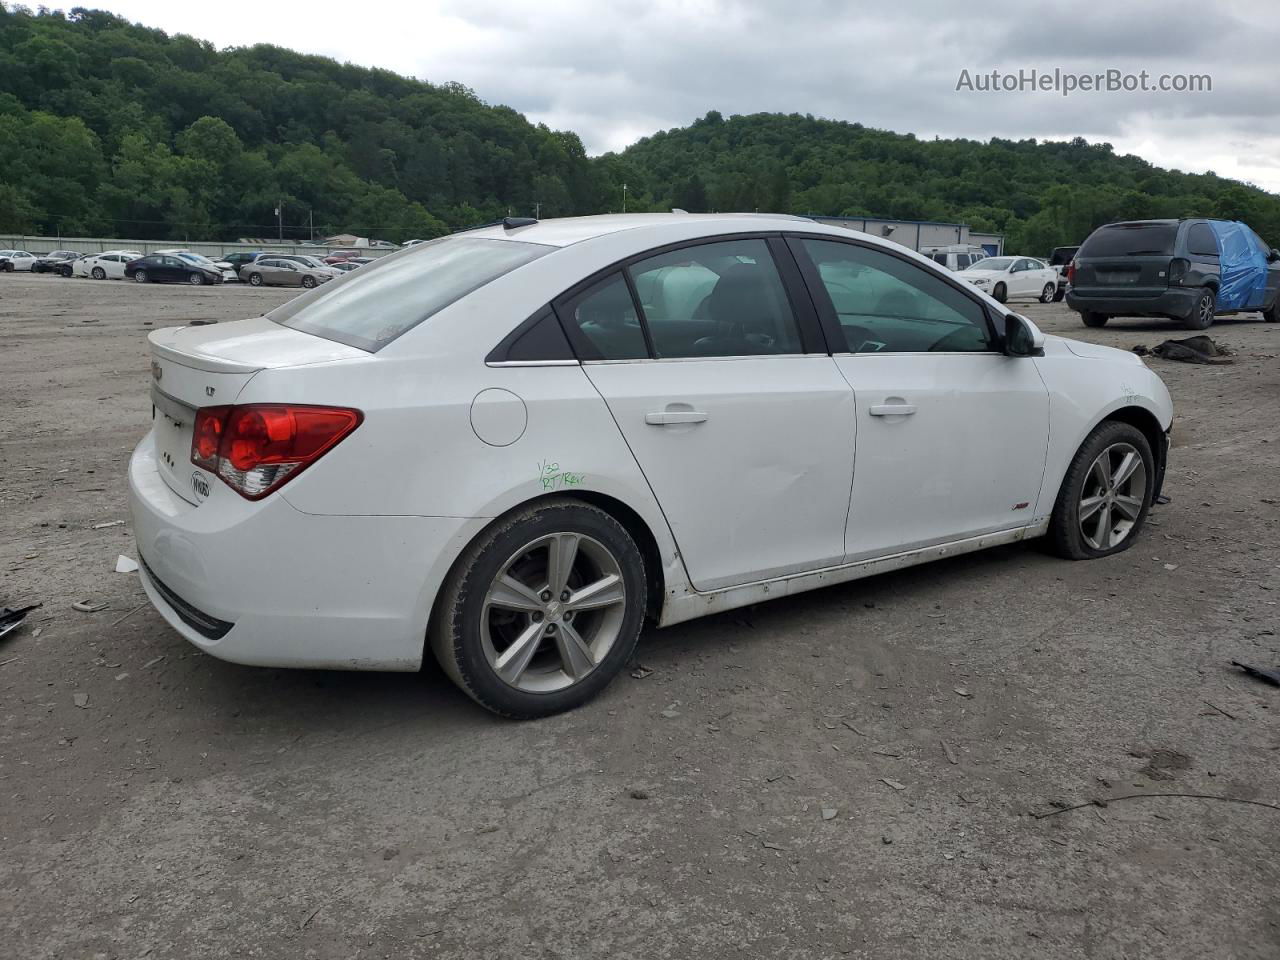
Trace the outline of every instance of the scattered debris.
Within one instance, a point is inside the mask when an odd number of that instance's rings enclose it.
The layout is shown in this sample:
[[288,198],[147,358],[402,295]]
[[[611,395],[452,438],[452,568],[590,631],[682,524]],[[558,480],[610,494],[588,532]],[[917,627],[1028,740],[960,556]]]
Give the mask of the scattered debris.
[[631,673],[631,677],[635,679],[643,679],[653,674],[653,670],[637,663]]
[[1234,362],[1230,357],[1233,351],[1216,343],[1211,337],[1199,335],[1179,340],[1167,340],[1148,350],[1145,346],[1140,345],[1133,347],[1133,352],[1141,356],[1150,355],[1166,360],[1206,364],[1229,364]]
[[1223,709],[1210,701],[1203,700],[1204,703],[1219,713],[1233,720],[1237,719],[1234,715]]
[[954,687],[954,692],[961,697],[965,698],[969,698],[973,695],[964,687]]
[[148,606],[149,601],[145,601],[110,624],[111,627],[117,626],[134,615],[136,613]]
[[89,701],[89,695],[85,693],[75,693],[73,696],[73,702],[75,706],[82,709],[87,708]]
[[0,638],[19,626],[28,613],[42,606],[40,603],[18,608],[0,607]]
[[97,602],[86,600],[74,602],[71,607],[78,611],[88,613],[98,612],[107,608],[108,604],[104,602]]
[[774,843],[770,841],[763,841],[762,844],[764,848],[773,850],[780,851],[784,849],[781,845]]
[[646,800],[650,799],[650,795],[648,791],[637,788],[632,788],[628,794],[631,799],[642,800]]
[[824,807],[821,811],[821,816],[824,821],[829,821],[834,819],[838,814],[838,809],[833,807]]
[[22,657],[13,657],[0,662],[0,667],[19,661]]
[[1093,799],[1079,804],[1064,806],[1046,813],[1033,815],[1037,820],[1088,807],[1105,807],[1112,803],[1135,799],[1168,798],[1187,798],[1219,801],[1258,806],[1280,811],[1280,805],[1259,801],[1227,796],[1192,793],[1142,793],[1102,799]]
[[659,713],[663,718],[672,719],[680,716],[680,711],[677,709],[678,703],[673,703]]
[[1163,566],[1166,571],[1173,571],[1178,569],[1178,564],[1170,563],[1165,563]]
[[323,904],[316,908],[300,923],[299,928],[301,930],[306,928],[307,926],[315,917],[319,913],[323,906]]
[[124,555],[119,555],[115,567],[115,572],[120,573],[129,573],[136,572],[139,568],[138,562]]
[[126,522],[123,520],[115,520],[113,521],[105,522],[93,525],[91,529],[98,530],[122,525]]
[[142,669],[148,669],[166,659],[166,655],[161,655],[150,660],[143,664]]
[[1190,757],[1177,751],[1161,749],[1151,750],[1146,766],[1139,770],[1139,774],[1152,780],[1171,780],[1176,779],[1177,773],[1189,769],[1191,762]]
[[847,720],[841,720],[842,724],[856,734],[863,737],[867,737],[868,735],[851,722]]
[[958,760],[951,747],[946,740],[941,740],[940,743],[948,762],[953,765],[958,764]]
[[1280,686],[1280,670],[1271,670],[1253,667],[1234,660],[1230,662],[1241,669],[1247,674],[1255,678],[1275,686]]
[[398,856],[400,851],[394,847],[387,847],[382,852],[382,858],[384,861],[388,861]]
[[907,786],[895,780],[888,778],[880,778],[882,782],[889,786],[896,791],[901,791],[906,789]]
[[892,838],[886,835],[882,835],[881,840],[883,845],[890,845],[894,842]]
[[897,759],[901,758],[902,754],[891,750],[872,750],[873,754]]
[[1158,505],[1165,505],[1171,503],[1172,501],[1171,497],[1163,493],[1156,497],[1154,503]]

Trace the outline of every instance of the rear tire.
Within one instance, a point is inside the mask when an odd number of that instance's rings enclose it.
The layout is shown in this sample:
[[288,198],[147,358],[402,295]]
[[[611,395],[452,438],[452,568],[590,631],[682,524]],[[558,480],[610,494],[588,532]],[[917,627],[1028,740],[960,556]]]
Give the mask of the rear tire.
[[1056,291],[1056,284],[1045,284],[1039,299],[1041,303],[1050,303],[1055,299]]
[[993,290],[993,298],[1000,303],[1005,303],[1007,300],[1007,289],[1004,283],[998,283]]
[[102,280],[106,279],[105,271],[100,267],[95,267],[91,272],[92,278],[96,280]]
[[1191,310],[1182,320],[1182,324],[1186,329],[1197,330],[1206,330],[1213,324],[1216,302],[1213,290],[1209,288],[1203,288]]
[[1060,302],[1065,299],[1066,291],[1065,287],[1056,289],[1053,300],[1056,302]]
[[1268,323],[1276,323],[1280,318],[1280,293],[1278,293],[1276,299],[1269,308],[1265,309],[1262,313],[1263,320]]
[[1081,312],[1081,319],[1086,327],[1097,328],[1105,326],[1109,319],[1108,315],[1087,311]]
[[198,272],[193,272],[188,275],[188,283],[191,285],[204,285],[208,282],[204,275]]
[[263,282],[261,274],[255,272],[250,274],[248,278],[249,284],[256,287],[261,286]]
[[[647,601],[644,557],[627,530],[605,511],[567,497],[537,502],[496,521],[463,552],[443,586],[429,632],[431,647],[444,670],[464,692],[486,709],[507,717],[523,719],[545,716],[576,707],[598,694],[631,658],[641,629]],[[569,559],[558,577],[552,568],[552,550]]]
[[301,283],[302,287],[309,289],[316,287],[317,282],[313,277],[307,276],[303,276]]
[[135,272],[133,278],[136,283],[147,283],[149,279],[147,272],[140,269]]
[[1077,560],[1103,558],[1126,550],[1137,539],[1149,511],[1156,474],[1154,457],[1145,435],[1131,424],[1115,421],[1105,421],[1094,430],[1080,447],[1067,470],[1050,520],[1049,537],[1054,552],[1067,559]]

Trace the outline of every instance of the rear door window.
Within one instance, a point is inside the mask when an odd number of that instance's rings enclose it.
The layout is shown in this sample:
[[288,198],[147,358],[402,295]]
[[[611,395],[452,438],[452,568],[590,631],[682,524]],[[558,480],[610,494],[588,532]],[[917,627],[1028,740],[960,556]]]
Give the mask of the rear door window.
[[1216,237],[1210,225],[1203,223],[1196,223],[1191,226],[1188,233],[1188,250],[1192,255],[1218,257],[1219,251]]
[[581,337],[576,337],[582,360],[627,360],[647,358],[649,354],[639,317],[625,279],[620,272],[609,276],[573,297],[562,306],[558,304],[557,309],[568,325],[580,332]]
[[1081,258],[1093,258],[1172,254],[1177,232],[1177,225],[1170,223],[1143,223],[1139,224],[1115,224],[1102,227],[1089,236],[1078,253]]

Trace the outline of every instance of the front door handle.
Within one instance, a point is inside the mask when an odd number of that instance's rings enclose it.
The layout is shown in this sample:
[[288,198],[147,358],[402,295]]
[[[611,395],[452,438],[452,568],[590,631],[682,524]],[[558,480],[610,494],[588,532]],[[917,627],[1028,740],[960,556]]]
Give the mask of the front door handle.
[[646,424],[653,425],[664,425],[694,423],[701,423],[708,419],[707,413],[699,411],[685,410],[654,412],[646,414],[645,419]]
[[917,408],[914,404],[898,403],[885,403],[881,404],[870,405],[869,414],[872,416],[898,416],[916,414]]

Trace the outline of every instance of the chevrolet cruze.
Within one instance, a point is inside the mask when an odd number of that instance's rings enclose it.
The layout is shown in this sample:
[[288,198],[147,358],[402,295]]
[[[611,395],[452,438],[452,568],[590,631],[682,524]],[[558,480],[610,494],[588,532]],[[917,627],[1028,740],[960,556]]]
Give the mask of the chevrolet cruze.
[[542,221],[512,220],[409,247],[298,297],[259,318],[151,333],[153,426],[130,460],[131,507],[147,595],[172,627],[209,654],[248,665],[416,671],[429,649],[459,686],[487,709],[528,718],[573,707],[601,690],[631,657],[641,630],[989,546],[1042,536],[1065,558],[1107,558],[1134,543],[1163,479],[1173,409],[1162,381],[1133,354],[1050,336],[945,270],[894,243],[793,217],[653,214]]

